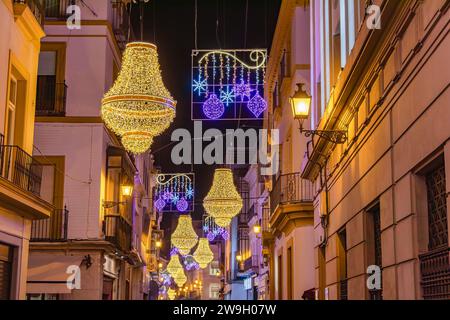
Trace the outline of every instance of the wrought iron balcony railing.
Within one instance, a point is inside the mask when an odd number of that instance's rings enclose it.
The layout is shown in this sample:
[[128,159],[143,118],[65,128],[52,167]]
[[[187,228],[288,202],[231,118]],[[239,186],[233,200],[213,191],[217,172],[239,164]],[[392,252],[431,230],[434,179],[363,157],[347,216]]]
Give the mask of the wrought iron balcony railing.
[[134,39],[133,31],[130,27],[130,17],[127,5],[121,0],[112,0],[112,27],[118,44],[120,49],[124,50],[127,43],[129,39]]
[[3,145],[3,135],[0,135],[0,176],[3,178],[8,180],[23,190],[28,191],[40,197],[43,167],[40,163],[18,146]]
[[68,217],[69,211],[65,208],[63,209],[57,209],[52,212],[50,218],[41,220],[34,220],[32,223],[31,233],[31,237],[30,241],[35,242],[60,242],[68,240]]
[[30,9],[32,11],[38,22],[41,26],[43,25],[45,17],[45,9],[42,3],[42,1],[38,0],[13,0],[14,4],[26,4]]
[[119,215],[105,215],[103,223],[103,232],[105,236],[105,240],[115,245],[119,249],[124,252],[130,252],[131,248],[132,228],[126,219]]
[[421,281],[424,299],[429,300],[435,299],[438,300],[446,300],[450,299],[450,265],[449,256],[450,248],[446,246],[421,255],[419,257],[420,261]]
[[273,214],[279,205],[285,204],[289,204],[305,202],[312,202],[314,197],[313,186],[311,182],[301,178],[301,173],[294,173],[282,175],[277,179],[274,185],[273,189],[271,193],[271,213]]
[[38,76],[37,88],[36,107],[36,116],[65,116],[66,110],[66,103],[67,87],[65,83],[56,83],[56,80],[54,76]]
[[55,19],[60,20],[65,20],[70,16],[67,12],[67,8],[72,5],[76,4],[77,0],[43,0],[45,4],[45,18]]

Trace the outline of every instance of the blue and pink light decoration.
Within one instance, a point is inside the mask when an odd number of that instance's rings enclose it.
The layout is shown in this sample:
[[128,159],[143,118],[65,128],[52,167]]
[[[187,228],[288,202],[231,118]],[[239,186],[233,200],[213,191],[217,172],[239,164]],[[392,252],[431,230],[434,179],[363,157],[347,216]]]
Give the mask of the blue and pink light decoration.
[[260,120],[268,106],[264,98],[264,83],[267,58],[267,51],[263,49],[253,49],[249,50],[192,50],[192,104],[192,120]]
[[229,240],[229,233],[227,229],[219,226],[216,224],[213,217],[206,215],[205,215],[203,219],[203,232],[206,238],[207,238],[209,242],[213,242],[217,240]]
[[192,212],[194,208],[195,193],[194,188],[194,173],[180,174],[158,174],[156,178],[156,186],[154,190],[154,207],[159,212],[172,212],[185,213]]

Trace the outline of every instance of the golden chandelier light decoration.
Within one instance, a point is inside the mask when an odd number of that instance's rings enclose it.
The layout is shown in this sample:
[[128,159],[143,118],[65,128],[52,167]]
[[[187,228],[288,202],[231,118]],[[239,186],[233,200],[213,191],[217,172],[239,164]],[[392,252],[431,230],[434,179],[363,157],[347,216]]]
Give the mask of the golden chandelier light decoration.
[[158,60],[157,47],[153,44],[142,42],[134,42],[128,44],[125,50],[121,69],[116,81],[109,91],[105,94],[102,103],[101,114],[106,125],[121,138],[124,146],[127,150],[135,154],[145,153],[151,146],[154,137],[158,136],[169,127],[175,116],[176,103],[162,81],[160,68]]
[[171,241],[173,246],[179,249],[180,254],[184,256],[189,254],[191,249],[197,244],[198,240],[198,236],[195,231],[193,227],[192,220],[191,216],[187,215],[180,215],[178,221],[177,227],[173,233],[171,237]]
[[183,268],[182,270],[173,275],[172,276],[173,279],[175,284],[179,287],[181,287],[187,282],[187,278],[185,274]]
[[199,239],[199,243],[197,248],[193,256],[196,262],[199,264],[200,268],[205,269],[210,262],[214,260],[214,255],[211,249],[210,248],[208,239],[204,238],[200,238],[202,239]]
[[204,200],[203,205],[207,213],[214,218],[217,225],[226,228],[231,222],[232,218],[236,216],[241,210],[243,205],[243,201],[234,184],[232,171],[229,169],[216,169],[212,186],[208,194]]
[[176,297],[176,291],[170,288],[169,290],[168,288],[167,295],[170,300],[174,300]]
[[175,254],[176,255],[172,255],[170,260],[166,268],[167,272],[169,272],[172,277],[181,272],[185,272],[184,271],[182,264],[180,262],[179,256]]

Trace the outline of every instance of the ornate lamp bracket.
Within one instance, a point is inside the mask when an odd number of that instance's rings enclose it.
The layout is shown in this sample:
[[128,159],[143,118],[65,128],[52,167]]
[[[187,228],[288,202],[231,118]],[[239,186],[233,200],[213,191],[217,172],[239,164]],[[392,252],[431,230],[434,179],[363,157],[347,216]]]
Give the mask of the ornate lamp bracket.
[[305,130],[301,128],[300,131],[307,137],[311,137],[318,136],[334,144],[344,144],[348,139],[347,131],[341,130]]

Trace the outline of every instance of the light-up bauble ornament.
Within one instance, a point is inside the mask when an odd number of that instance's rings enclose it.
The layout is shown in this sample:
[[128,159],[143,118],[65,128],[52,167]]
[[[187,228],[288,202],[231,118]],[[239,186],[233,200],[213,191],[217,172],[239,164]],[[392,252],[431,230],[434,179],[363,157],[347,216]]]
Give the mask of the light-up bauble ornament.
[[188,207],[189,207],[189,203],[187,201],[183,196],[177,203],[176,205],[177,209],[179,212],[183,212],[187,211]]
[[258,91],[255,96],[250,100],[247,106],[248,108],[253,114],[256,118],[260,117],[260,116],[267,108],[267,103],[260,95]]
[[218,98],[216,94],[210,94],[209,98],[204,102],[203,107],[203,111],[206,116],[210,119],[214,120],[218,119],[223,115],[225,111],[225,107],[223,102]]
[[198,240],[198,236],[195,231],[192,224],[192,220],[191,216],[187,215],[181,215],[178,220],[178,224],[176,228],[171,237],[172,245],[178,248],[180,254],[184,256],[188,254],[193,247],[197,244]]
[[149,149],[155,136],[159,135],[169,127],[175,116],[176,103],[162,81],[156,46],[150,43],[138,42],[128,43],[125,51],[120,72],[113,86],[103,97],[101,111],[103,119],[108,128],[121,137],[124,147],[129,151],[136,154],[143,153]]
[[239,213],[243,205],[243,201],[234,184],[232,171],[229,169],[216,169],[212,186],[208,194],[204,200],[203,205],[207,213],[215,219],[215,223],[219,226],[225,228],[231,223],[231,219]]
[[178,255],[173,255],[167,265],[166,270],[172,277],[178,273],[180,273],[182,270],[183,272],[183,267],[181,263]]
[[194,258],[198,263],[200,267],[200,268],[205,269],[210,262],[214,259],[214,255],[209,245],[208,239],[204,238],[200,238],[199,241],[198,246],[193,256]]
[[166,205],[166,203],[161,197],[159,198],[155,201],[155,206],[158,211],[162,211]]

